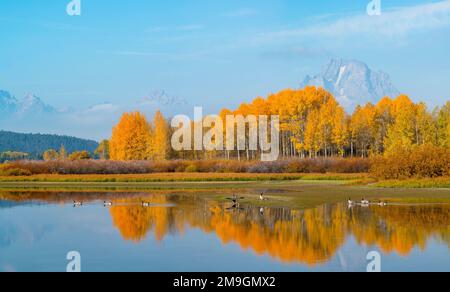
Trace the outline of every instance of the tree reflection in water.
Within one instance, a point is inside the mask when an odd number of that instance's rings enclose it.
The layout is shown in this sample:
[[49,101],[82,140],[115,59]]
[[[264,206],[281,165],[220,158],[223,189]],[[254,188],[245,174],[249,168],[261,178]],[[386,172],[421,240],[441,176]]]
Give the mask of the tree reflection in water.
[[245,207],[241,210],[227,211],[226,206],[212,201],[193,202],[189,197],[182,198],[161,196],[155,196],[151,199],[154,204],[177,203],[176,207],[158,207],[144,208],[137,204],[112,207],[110,212],[115,226],[119,229],[123,237],[128,240],[139,241],[146,237],[147,232],[153,232],[157,240],[163,240],[167,234],[179,234],[184,232],[186,227],[197,228],[204,232],[216,234],[223,244],[236,243],[244,250],[251,250],[260,255],[268,254],[272,257],[285,263],[298,262],[313,265],[330,260],[343,245],[349,236],[353,236],[359,244],[374,245],[386,253],[396,252],[406,257],[416,247],[424,249],[429,238],[435,237],[445,242],[450,247],[450,209],[448,205],[372,207],[368,208],[350,208],[341,204],[302,211],[285,208],[266,208],[263,213],[256,207]]
[[[0,199],[16,202],[34,201],[64,204],[74,200],[88,202],[109,200],[114,202],[109,211],[114,225],[119,231],[124,240],[139,242],[143,240],[152,232],[157,241],[162,241],[168,234],[181,235],[189,228],[195,228],[207,233],[216,235],[223,244],[237,243],[243,250],[252,251],[259,255],[269,255],[279,261],[287,263],[302,263],[313,266],[330,260],[351,236],[361,245],[376,246],[385,253],[397,253],[403,256],[408,256],[415,247],[425,249],[428,240],[435,238],[450,246],[450,205],[397,205],[385,207],[355,208],[350,209],[344,204],[329,205],[307,210],[297,210],[286,208],[266,208],[262,210],[256,206],[241,206],[242,210],[228,210],[229,205],[206,199],[191,193],[183,195],[153,194],[87,193],[21,192],[0,192]],[[143,207],[141,201],[151,202],[151,207]]]

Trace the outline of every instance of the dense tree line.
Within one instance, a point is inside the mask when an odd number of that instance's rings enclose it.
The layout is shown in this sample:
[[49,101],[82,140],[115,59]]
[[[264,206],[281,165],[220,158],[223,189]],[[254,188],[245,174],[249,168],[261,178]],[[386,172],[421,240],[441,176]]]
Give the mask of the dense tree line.
[[[393,98],[385,97],[376,104],[359,105],[351,114],[347,113],[331,94],[322,88],[308,87],[300,90],[287,89],[264,98],[258,97],[250,103],[243,103],[236,110],[223,109],[219,114],[224,122],[223,133],[224,138],[232,125],[226,125],[226,116],[279,116],[280,124],[280,158],[357,157],[367,158],[382,155],[395,158],[402,153],[419,153],[421,158],[423,150],[436,149],[450,149],[450,102],[431,111],[422,103],[414,103],[406,94]],[[223,159],[254,160],[260,158],[261,150],[238,150],[235,143],[235,150],[211,151],[200,150],[194,151],[186,150],[177,152],[172,149],[170,142],[173,132],[177,130],[170,127],[169,121],[165,119],[161,112],[157,112],[151,122],[140,112],[124,113],[118,124],[113,128],[111,139],[98,142],[63,136],[32,134],[20,134],[0,131],[0,152],[15,151],[14,157],[18,158],[18,153],[29,153],[25,159],[64,160],[80,160],[92,158],[121,161],[143,160],[158,161],[173,159],[194,160],[201,159],[206,160]],[[245,134],[247,142],[251,134],[249,125],[246,126]],[[203,128],[204,134],[211,129]],[[195,128],[192,121],[191,128]],[[440,167],[437,172],[442,172]]]
[[27,159],[42,159],[44,152],[50,149],[59,149],[63,146],[69,154],[70,153],[80,151],[87,151],[93,154],[98,146],[98,142],[67,136],[41,134],[24,134],[4,131],[0,131],[0,152],[6,152],[10,151],[28,153]]
[[[369,157],[419,146],[428,145],[444,148],[450,148],[450,102],[430,112],[424,103],[414,103],[406,94],[393,98],[385,97],[377,103],[358,106],[352,114],[347,113],[331,94],[322,88],[308,87],[300,90],[287,89],[264,98],[258,97],[250,103],[243,103],[235,110],[223,109],[219,115],[225,123],[228,115],[248,117],[250,115],[258,116],[263,115],[270,116],[277,115],[280,119],[280,148],[281,158],[354,157]],[[110,146],[112,160],[141,160],[234,158],[250,160],[260,158],[261,150],[249,150],[237,151],[237,145],[234,151],[187,151],[175,152],[171,150],[169,140],[173,130],[158,111],[153,123],[149,123],[143,114],[138,112],[124,114],[119,124],[114,128]],[[223,134],[225,138],[227,129],[234,126],[224,124]],[[247,142],[251,131],[248,126],[245,133]]]

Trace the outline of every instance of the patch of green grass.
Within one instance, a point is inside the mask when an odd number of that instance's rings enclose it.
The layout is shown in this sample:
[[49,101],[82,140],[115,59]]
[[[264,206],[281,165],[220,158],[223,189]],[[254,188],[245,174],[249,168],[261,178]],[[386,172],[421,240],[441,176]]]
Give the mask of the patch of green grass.
[[368,178],[368,174],[306,174],[300,178],[302,179],[300,180],[311,181],[353,181],[366,179]]
[[375,184],[375,186],[379,187],[388,188],[450,188],[450,177],[443,177],[441,178],[416,179],[400,180],[392,180],[382,181]]

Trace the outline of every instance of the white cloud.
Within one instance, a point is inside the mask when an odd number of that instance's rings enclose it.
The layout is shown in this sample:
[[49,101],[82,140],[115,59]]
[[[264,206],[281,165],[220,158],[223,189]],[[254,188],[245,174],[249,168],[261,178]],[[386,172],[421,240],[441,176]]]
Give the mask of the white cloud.
[[365,14],[357,16],[345,17],[326,23],[320,22],[314,25],[300,28],[267,33],[258,36],[258,40],[271,40],[298,37],[342,37],[360,35],[371,36],[392,37],[404,35],[412,32],[443,28],[450,26],[450,0],[446,0],[438,2],[408,7],[402,7],[382,12],[382,16],[369,16]]

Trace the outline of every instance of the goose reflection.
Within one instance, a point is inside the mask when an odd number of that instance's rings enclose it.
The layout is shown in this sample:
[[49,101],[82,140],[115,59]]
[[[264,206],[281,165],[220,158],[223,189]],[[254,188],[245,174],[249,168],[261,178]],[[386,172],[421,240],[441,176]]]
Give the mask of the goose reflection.
[[240,200],[246,199],[243,197],[238,197],[237,195],[233,195],[233,197],[226,199],[232,202],[232,206],[227,208],[226,209],[226,210],[231,211],[241,211],[245,209],[241,208]]

